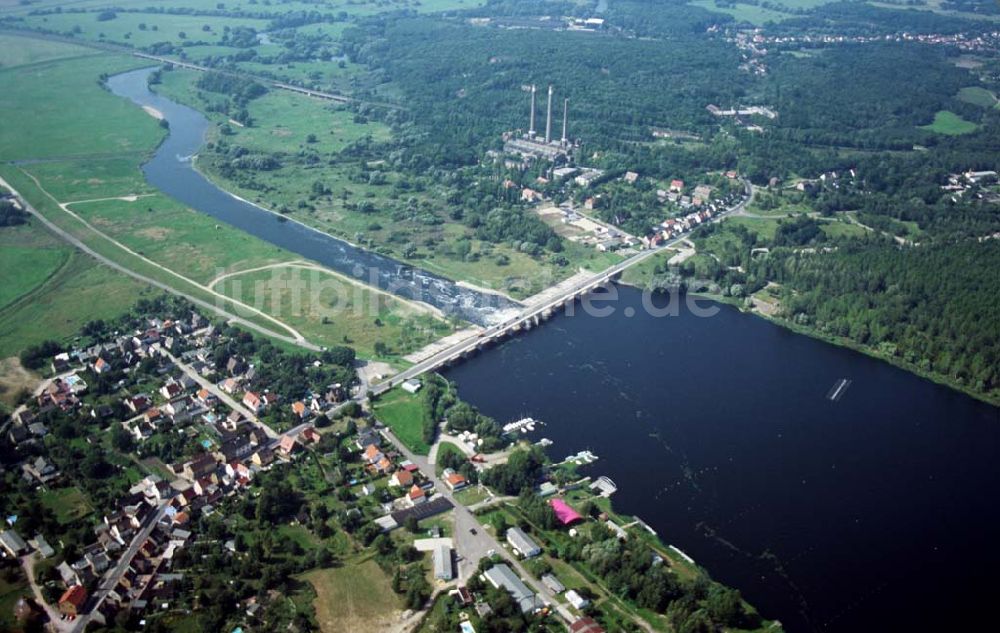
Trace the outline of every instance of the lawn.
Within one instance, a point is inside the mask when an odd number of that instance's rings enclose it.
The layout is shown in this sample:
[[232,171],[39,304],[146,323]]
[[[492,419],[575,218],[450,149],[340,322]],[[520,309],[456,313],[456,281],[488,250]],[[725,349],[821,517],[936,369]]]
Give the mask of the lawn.
[[941,110],[936,113],[934,120],[931,124],[919,127],[923,129],[939,134],[953,136],[967,134],[978,130],[978,125],[964,119],[960,116],[947,110]]
[[422,432],[424,417],[423,399],[418,394],[409,394],[401,389],[397,388],[386,393],[374,402],[374,413],[377,419],[390,427],[395,435],[409,448],[417,454],[426,455],[429,451],[429,446],[423,439]]
[[301,577],[312,584],[317,594],[314,604],[318,623],[323,633],[338,633],[345,631],[362,633],[388,630],[396,619],[401,608],[401,601],[392,590],[390,580],[372,559],[350,563],[342,567],[313,571],[305,574]]
[[42,492],[39,498],[42,504],[55,514],[57,520],[60,524],[65,525],[80,520],[94,511],[83,492],[77,487],[72,487],[51,489]]
[[986,108],[993,107],[999,104],[995,95],[990,91],[981,87],[975,86],[962,88],[958,93],[957,98],[964,102]]
[[321,268],[306,264],[301,266],[282,266],[228,277],[217,284],[216,289],[227,296],[237,298],[264,311],[296,328],[311,340],[326,346],[349,344],[363,357],[375,358],[377,343],[386,346],[385,354],[390,358],[411,352],[449,333],[451,329],[445,321],[420,304],[411,303]]
[[451,442],[443,441],[439,443],[436,458],[436,472],[439,476],[444,468],[441,464],[443,458],[449,454],[455,454],[464,458],[465,454],[460,448]]
[[21,596],[31,596],[31,591],[22,571],[18,568],[13,573],[17,579],[13,581],[8,580],[4,574],[0,574],[0,631],[12,631],[17,630],[17,622],[13,616],[14,607]]

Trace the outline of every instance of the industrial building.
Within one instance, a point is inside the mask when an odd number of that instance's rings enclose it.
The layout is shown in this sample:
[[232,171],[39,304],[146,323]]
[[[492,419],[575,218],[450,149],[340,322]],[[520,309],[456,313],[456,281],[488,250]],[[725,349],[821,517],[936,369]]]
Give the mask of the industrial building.
[[441,544],[433,549],[433,565],[435,578],[445,581],[450,581],[454,578],[451,553],[451,549],[446,545]]
[[504,152],[512,154],[517,154],[527,158],[544,159],[554,161],[561,159],[568,159],[570,150],[572,146],[567,136],[568,126],[568,99],[564,99],[563,108],[562,137],[558,140],[554,140],[552,136],[552,111],[554,90],[551,84],[548,88],[545,131],[544,137],[539,136],[535,128],[536,116],[536,85],[531,85],[529,90],[530,94],[530,115],[528,132],[520,136],[508,135],[505,139]]
[[539,545],[532,540],[524,531],[516,527],[510,527],[506,533],[506,539],[513,549],[523,557],[528,558],[539,555],[542,551]]
[[487,581],[495,588],[503,588],[510,593],[523,613],[532,613],[543,606],[541,601],[506,564],[501,563],[487,570],[484,574]]

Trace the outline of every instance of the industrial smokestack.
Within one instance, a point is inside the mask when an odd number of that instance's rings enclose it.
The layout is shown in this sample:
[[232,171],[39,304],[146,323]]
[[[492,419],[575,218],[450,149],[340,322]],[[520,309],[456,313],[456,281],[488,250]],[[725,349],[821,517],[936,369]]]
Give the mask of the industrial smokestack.
[[534,137],[536,133],[535,128],[535,97],[536,89],[535,85],[531,85],[531,101],[530,124],[529,131],[528,133],[530,137]]
[[563,145],[566,145],[568,141],[567,136],[568,107],[568,106],[568,98],[564,100],[564,110],[563,117],[562,136],[561,141]]
[[547,115],[546,126],[545,142],[547,143],[551,142],[551,127],[552,105],[553,88],[549,84],[548,91]]

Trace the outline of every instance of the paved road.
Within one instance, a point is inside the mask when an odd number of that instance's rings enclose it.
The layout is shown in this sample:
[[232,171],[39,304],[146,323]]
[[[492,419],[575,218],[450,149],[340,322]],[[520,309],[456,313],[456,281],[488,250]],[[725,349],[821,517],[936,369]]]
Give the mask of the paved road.
[[383,434],[405,458],[413,462],[434,485],[437,493],[450,500],[454,505],[454,534],[453,539],[457,555],[462,557],[458,566],[458,578],[466,580],[477,570],[479,560],[492,551],[504,558],[518,573],[529,587],[554,607],[563,619],[569,624],[578,618],[564,606],[559,603],[554,593],[530,575],[510,552],[502,547],[500,543],[469,509],[457,501],[449,490],[437,476],[434,466],[429,463],[426,457],[415,454],[399,441],[389,429],[384,429]]
[[77,618],[71,629],[71,633],[80,633],[84,630],[94,614],[118,583],[127,570],[142,543],[147,539],[157,524],[164,516],[168,507],[168,501],[164,500],[155,511],[148,516],[143,526],[132,540],[124,554],[120,557],[114,567],[110,568],[101,581],[98,589],[88,603],[90,610],[85,614]]
[[270,427],[259,420],[256,415],[213,383],[202,376],[190,366],[183,362],[165,349],[161,349],[162,353],[169,357],[174,364],[200,385],[214,395],[222,402],[232,409],[237,411],[253,424],[265,432],[272,441],[280,436]]
[[164,283],[136,272],[94,251],[80,240],[49,220],[35,209],[20,193],[0,177],[0,185],[13,193],[19,200],[25,210],[36,218],[51,231],[75,247],[109,267],[145,283],[170,293],[178,295],[202,308],[222,316],[234,323],[272,338],[278,339],[314,351],[321,351],[320,347],[309,342],[273,332],[255,323],[232,314],[213,304],[178,290]]
[[35,575],[34,568],[36,559],[39,555],[36,552],[21,558],[22,564],[36,602],[40,606],[42,607],[49,619],[48,629],[59,633],[70,630],[71,624],[65,620],[61,620],[61,615],[57,608],[50,605],[46,602],[39,586],[35,581]]

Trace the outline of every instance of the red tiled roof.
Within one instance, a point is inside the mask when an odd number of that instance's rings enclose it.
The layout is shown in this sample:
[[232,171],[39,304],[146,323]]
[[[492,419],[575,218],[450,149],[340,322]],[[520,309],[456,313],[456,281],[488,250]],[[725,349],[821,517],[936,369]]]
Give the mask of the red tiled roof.
[[79,608],[83,605],[87,598],[87,591],[82,585],[74,585],[65,591],[59,600],[59,604],[69,603]]

